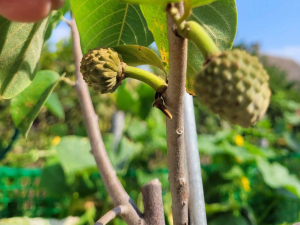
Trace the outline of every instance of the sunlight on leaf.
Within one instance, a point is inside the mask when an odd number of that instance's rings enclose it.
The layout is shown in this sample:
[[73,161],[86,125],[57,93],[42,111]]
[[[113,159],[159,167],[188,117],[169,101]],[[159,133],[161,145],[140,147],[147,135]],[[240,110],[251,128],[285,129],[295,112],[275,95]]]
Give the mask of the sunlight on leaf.
[[193,8],[209,4],[217,0],[185,0],[186,3],[187,1],[189,5]]
[[148,5],[146,6],[140,5],[143,14],[146,19],[148,26],[149,30],[153,33],[156,45],[161,55],[162,61],[164,62],[166,70],[168,70],[168,62],[169,60],[168,43],[167,25],[165,7],[164,5]]
[[58,97],[57,93],[52,93],[48,99],[45,104],[45,107],[55,116],[59,119],[63,119],[65,118],[65,114],[62,103],[61,102]]
[[[83,172],[88,169],[97,167],[93,156],[90,151],[91,151],[91,147],[90,144],[89,139],[76,136],[65,136],[67,137],[62,137],[58,145],[54,146],[58,154],[58,157],[65,173],[65,174],[69,175],[70,174],[74,174]],[[78,155],[80,155],[80,158],[78,158]]]
[[91,0],[87,1],[71,0],[72,9],[74,14],[80,35],[82,51],[85,53],[90,49],[97,47],[110,47],[120,45],[138,45],[149,46],[153,41],[153,37],[151,33],[147,28],[147,24],[138,5],[129,4],[123,3],[118,0]]
[[121,0],[119,1],[124,2],[138,4],[165,4],[173,2],[179,2],[182,0]]
[[300,182],[298,178],[294,175],[290,174],[287,168],[276,162],[272,163],[270,163],[267,161],[263,159],[259,158],[258,160],[257,158],[257,165],[261,173],[266,184],[273,188],[279,188],[283,187],[294,194],[300,197]]
[[11,104],[11,115],[14,123],[19,129],[24,136],[27,137],[28,132],[33,122],[37,116],[57,84],[60,80],[60,76],[56,72],[48,70],[39,71],[36,76],[31,85],[26,88],[22,93],[12,99]]
[[143,65],[150,65],[158,67],[166,73],[165,69],[163,64],[157,55],[150,49],[149,48],[137,45],[122,45],[124,46],[119,46],[113,47],[118,53],[122,55],[123,60],[126,64],[134,66]]
[[44,41],[45,30],[50,19],[50,16],[38,23],[23,23],[11,22],[0,16],[0,30],[1,28],[0,37],[0,95],[4,98],[8,99],[17,95],[30,85],[36,74],[41,51]]

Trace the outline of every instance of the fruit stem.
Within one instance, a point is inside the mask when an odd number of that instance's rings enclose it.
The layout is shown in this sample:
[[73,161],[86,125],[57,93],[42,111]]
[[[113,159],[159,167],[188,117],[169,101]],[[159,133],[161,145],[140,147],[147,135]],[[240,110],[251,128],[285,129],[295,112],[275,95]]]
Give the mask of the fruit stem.
[[173,5],[175,4],[169,4],[167,8],[167,10],[170,14],[177,26],[177,34],[182,37],[190,40],[193,41],[201,52],[205,59],[209,59],[212,56],[220,52],[219,48],[218,48],[213,40],[206,32],[201,25],[193,21],[192,21],[185,22],[184,20],[188,18],[191,12],[191,6],[189,2],[190,1],[185,1],[185,6],[186,8],[184,14],[180,17],[178,9]]
[[129,77],[130,78],[136,79],[143,82],[147,84],[151,87],[157,92],[162,93],[166,90],[168,85],[167,84],[164,80],[152,73],[146,71],[142,69],[130,66],[126,65],[128,64],[123,63],[123,72],[125,76],[125,78]]
[[202,26],[197,23],[193,21],[190,21],[186,22],[183,29],[178,29],[177,31],[179,35],[190,40],[194,42],[199,49],[203,55],[205,59],[206,59],[220,52],[219,48],[218,48],[213,40],[207,33]]
[[176,23],[178,25],[182,24],[182,23],[190,17],[192,8],[189,0],[188,1],[184,1],[184,14],[180,17]]

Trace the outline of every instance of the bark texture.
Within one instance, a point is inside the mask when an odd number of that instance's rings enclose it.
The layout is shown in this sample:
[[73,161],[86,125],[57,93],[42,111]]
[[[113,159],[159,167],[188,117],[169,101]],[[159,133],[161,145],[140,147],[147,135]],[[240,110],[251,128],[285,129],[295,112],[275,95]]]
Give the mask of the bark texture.
[[[167,14],[169,49],[169,77],[168,88],[164,97],[166,105],[173,117],[172,120],[167,119],[166,123],[167,127],[167,152],[169,175],[170,189],[171,187],[173,217],[174,225],[188,225],[188,202],[187,185],[185,165],[184,133],[183,110],[187,62],[187,40],[179,37],[174,34],[174,22],[169,14]],[[181,2],[177,6],[178,6],[181,13],[183,12],[183,6]]]

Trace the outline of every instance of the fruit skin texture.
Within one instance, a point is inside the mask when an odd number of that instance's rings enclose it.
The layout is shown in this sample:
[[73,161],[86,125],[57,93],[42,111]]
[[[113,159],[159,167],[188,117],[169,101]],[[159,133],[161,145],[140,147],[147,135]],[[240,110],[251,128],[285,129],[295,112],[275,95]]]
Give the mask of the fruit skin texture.
[[201,72],[197,75],[194,88],[198,98],[202,104],[208,108],[214,113],[233,124],[237,124],[245,128],[246,128],[254,124],[264,116],[269,105],[271,93],[268,82],[269,76],[261,64],[256,57],[252,56],[246,52],[238,49],[231,51],[225,51],[216,56],[211,58],[203,68]]
[[90,86],[96,91],[102,93],[111,93],[115,91],[122,83],[124,76],[122,72],[122,56],[117,53],[117,52],[110,48],[95,48],[88,51],[83,57],[81,63],[80,70],[86,83]]

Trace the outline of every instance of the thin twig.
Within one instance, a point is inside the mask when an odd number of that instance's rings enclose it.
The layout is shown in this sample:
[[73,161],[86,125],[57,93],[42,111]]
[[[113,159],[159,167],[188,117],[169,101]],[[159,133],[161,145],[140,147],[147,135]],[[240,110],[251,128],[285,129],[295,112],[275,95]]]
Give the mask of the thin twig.
[[64,21],[70,28],[72,25],[72,21],[71,21],[67,19],[63,16],[62,15],[61,20]]
[[117,215],[126,214],[128,209],[129,205],[120,205],[122,206],[118,206],[113,209],[109,211],[98,220],[94,225],[105,225],[116,217]]
[[112,165],[108,157],[102,138],[99,128],[98,123],[98,118],[95,112],[91,99],[87,85],[84,81],[80,72],[80,63],[82,55],[80,44],[80,39],[76,24],[74,18],[72,18],[71,29],[73,40],[73,47],[75,63],[76,87],[77,92],[79,101],[81,106],[84,119],[91,145],[93,154],[99,171],[105,186],[109,194],[113,201],[115,206],[131,204],[128,208],[128,212],[122,216],[126,223],[133,225],[140,224],[144,224],[144,221],[137,209],[132,206],[132,201],[120,182]]
[[73,87],[75,86],[75,82],[70,79],[71,78],[65,77],[61,77],[61,80],[65,82],[67,84]]
[[[172,120],[166,118],[167,132],[167,157],[169,173],[169,178],[172,200],[172,209],[174,225],[188,225],[188,204],[187,179],[185,165],[184,133],[183,112],[183,108],[185,88],[187,61],[187,40],[177,37],[174,33],[173,28],[174,22],[168,12],[167,14],[168,35],[169,43],[169,77],[168,88],[166,92],[165,101],[166,105],[173,117]],[[180,7],[179,11],[183,13],[183,4],[179,2]]]

